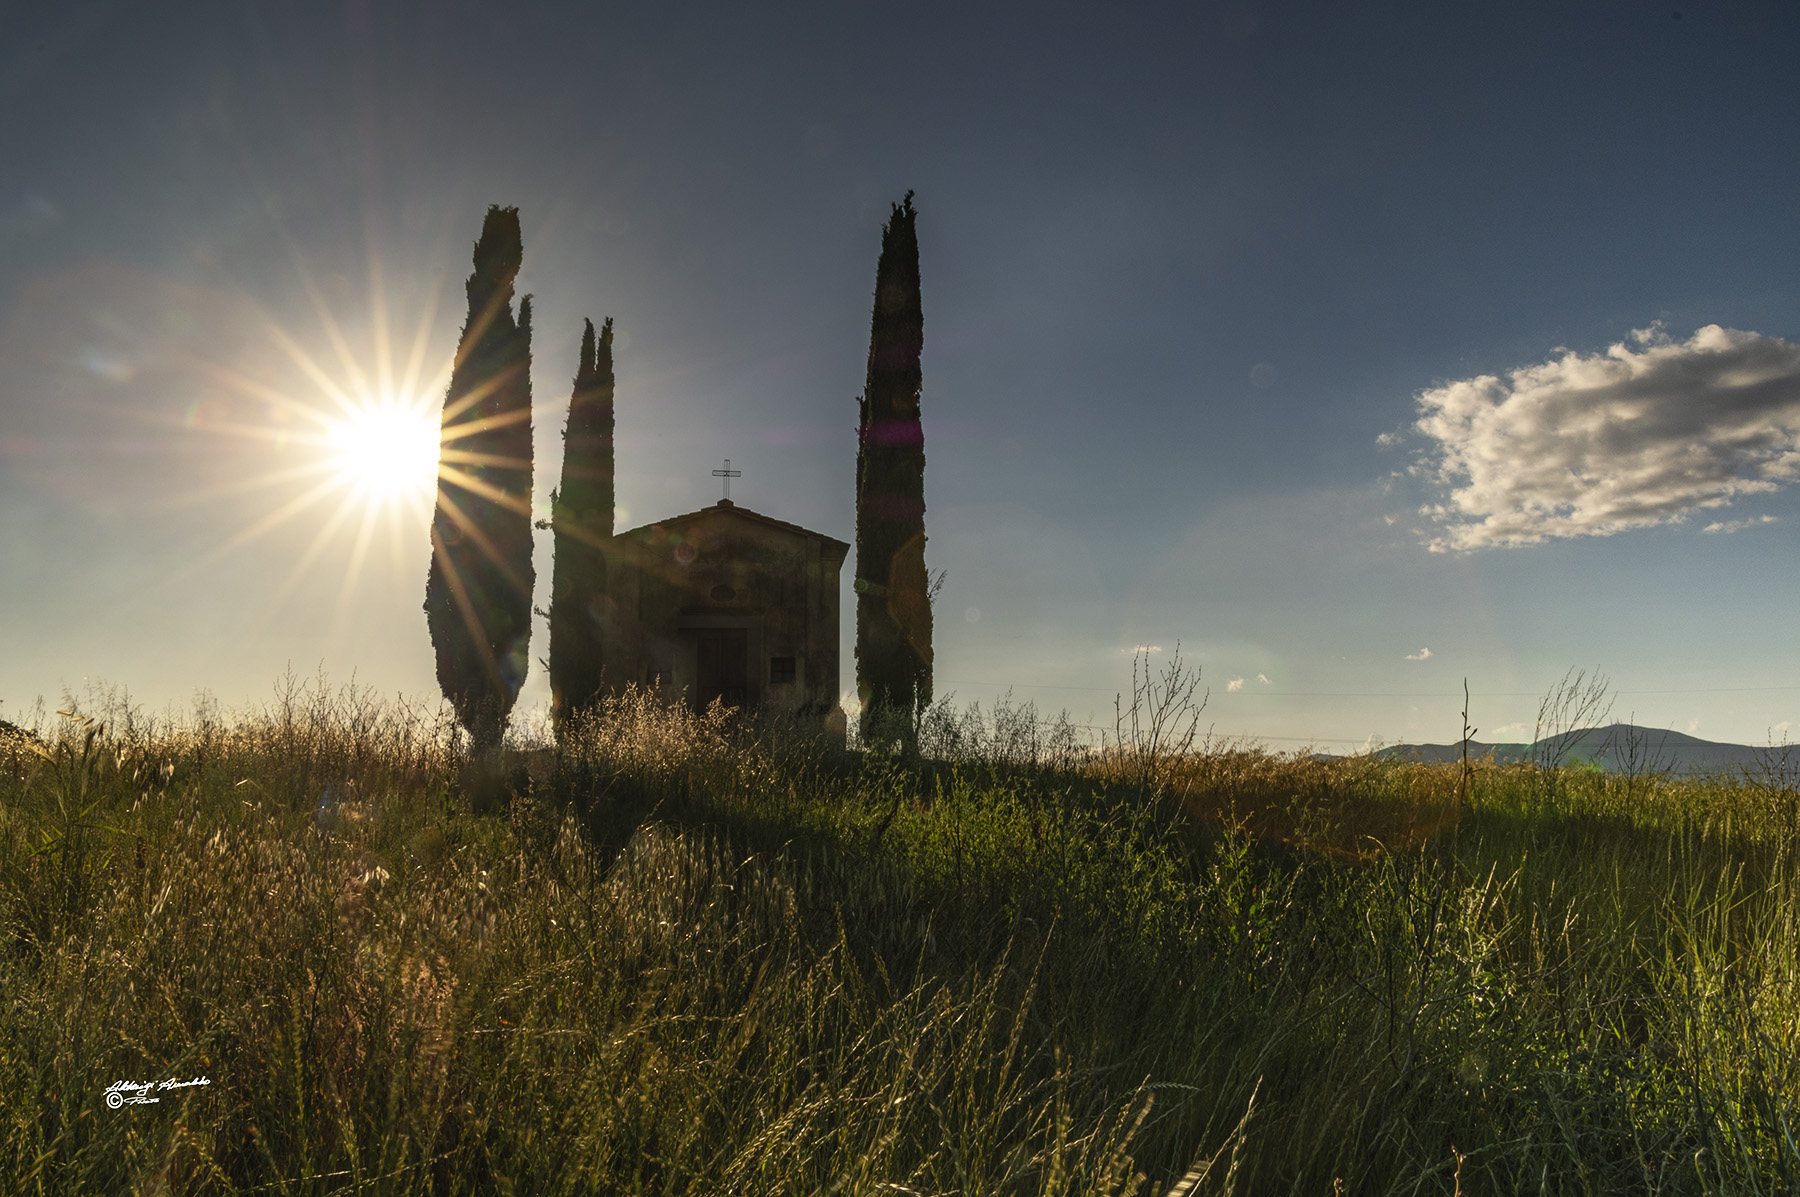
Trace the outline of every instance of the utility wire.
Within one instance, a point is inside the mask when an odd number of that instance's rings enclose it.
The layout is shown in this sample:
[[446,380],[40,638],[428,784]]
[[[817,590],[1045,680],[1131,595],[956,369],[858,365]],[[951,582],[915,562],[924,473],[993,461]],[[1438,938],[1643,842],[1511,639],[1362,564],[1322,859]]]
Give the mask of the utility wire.
[[[1389,742],[1378,736],[1359,738],[1311,736],[1284,736],[1245,732],[1221,733],[1209,730],[1207,739],[1222,743],[1237,741],[1275,741],[1300,744],[1346,744],[1375,747],[1400,747],[1405,741]],[[1299,692],[1252,690],[1275,698],[1293,696],[1349,698],[1463,698],[1461,694],[1425,692]],[[1793,686],[1725,687],[1614,691],[1615,695],[1780,692],[1800,690],[1800,685]],[[940,679],[943,683],[1002,688],[1009,694],[1022,686],[1026,688],[1122,694],[1122,690],[1032,683],[1004,683],[963,679]],[[1037,718],[1029,721],[1036,727],[1053,728],[1060,722],[1077,729],[1104,734],[1108,729],[1099,723]],[[1471,693],[1471,698],[1544,697],[1539,691],[1515,692]],[[1006,717],[1009,722],[1022,719],[1017,708],[1011,708]]]
[[[1307,736],[1282,736],[1248,732],[1233,732],[1223,733],[1209,729],[1206,739],[1216,743],[1226,744],[1241,741],[1260,741],[1267,740],[1307,744],[1347,744],[1380,747],[1397,746],[1378,736],[1358,738]],[[995,716],[998,724],[1002,722],[1009,725],[1027,721],[1036,728],[1052,729],[1063,725],[1084,731],[1105,733],[1111,729],[1100,723],[1041,718],[1024,719],[1019,708],[1008,707],[1003,717]]]
[[[1266,689],[1246,690],[1240,692],[1283,697],[1372,698],[1421,698],[1462,699],[1461,692],[1312,692]],[[1780,692],[1800,691],[1800,685],[1777,686],[1643,689],[1610,691],[1616,696],[1674,694]],[[1021,688],[1076,691],[1115,694],[1124,692],[1120,687],[1088,687],[1038,683],[1007,683],[966,679],[939,679],[950,684],[1003,688],[1010,690]],[[1471,698],[1543,698],[1545,691],[1490,692],[1471,691]]]

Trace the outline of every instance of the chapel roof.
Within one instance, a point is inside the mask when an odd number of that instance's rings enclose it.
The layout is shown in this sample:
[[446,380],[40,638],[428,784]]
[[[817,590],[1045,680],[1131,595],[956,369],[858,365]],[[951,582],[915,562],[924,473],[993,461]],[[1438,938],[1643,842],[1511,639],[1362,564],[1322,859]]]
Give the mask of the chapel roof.
[[722,499],[715,504],[696,511],[657,520],[618,534],[624,536],[650,531],[659,526],[677,525],[700,518],[724,513],[803,536],[818,539],[832,548],[841,550],[847,554],[851,546],[846,542],[822,533],[764,515],[738,505],[728,499]]

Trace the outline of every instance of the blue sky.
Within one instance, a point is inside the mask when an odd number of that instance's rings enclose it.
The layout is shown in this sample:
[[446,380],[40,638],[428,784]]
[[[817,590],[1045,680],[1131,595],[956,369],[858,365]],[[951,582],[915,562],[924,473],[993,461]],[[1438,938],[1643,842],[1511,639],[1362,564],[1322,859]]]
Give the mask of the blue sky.
[[[622,527],[716,500],[712,469],[731,457],[741,504],[850,540],[855,425],[881,220],[909,188],[921,213],[929,567],[949,571],[937,616],[937,691],[988,705],[1001,693],[1107,726],[1138,645],[1182,650],[1212,692],[1206,722],[1281,747],[1454,739],[1465,676],[1484,738],[1528,736],[1537,698],[1572,666],[1600,669],[1638,722],[1754,744],[1800,720],[1795,489],[1800,414],[1797,15],[1792,5],[1661,3],[1349,6],[1320,4],[655,6],[272,3],[12,7],[0,30],[0,718],[100,679],[158,710],[207,690],[228,706],[264,700],[285,667],[429,699],[436,689],[422,602],[429,512],[332,484],[319,413],[384,384],[434,406],[464,313],[460,289],[487,204],[519,206],[533,303],[538,495],[548,496],[583,317],[615,318]],[[548,694],[535,669],[522,705]]]

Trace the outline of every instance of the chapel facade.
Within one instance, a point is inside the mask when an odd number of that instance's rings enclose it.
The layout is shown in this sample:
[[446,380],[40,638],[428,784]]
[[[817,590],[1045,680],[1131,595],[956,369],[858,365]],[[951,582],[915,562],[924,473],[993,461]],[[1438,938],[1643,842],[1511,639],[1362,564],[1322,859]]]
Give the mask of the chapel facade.
[[606,674],[615,685],[632,681],[686,694],[694,708],[704,710],[715,698],[732,707],[788,711],[803,717],[829,719],[839,706],[839,590],[841,569],[850,547],[846,542],[742,508],[726,497],[717,505],[615,534],[607,546]]

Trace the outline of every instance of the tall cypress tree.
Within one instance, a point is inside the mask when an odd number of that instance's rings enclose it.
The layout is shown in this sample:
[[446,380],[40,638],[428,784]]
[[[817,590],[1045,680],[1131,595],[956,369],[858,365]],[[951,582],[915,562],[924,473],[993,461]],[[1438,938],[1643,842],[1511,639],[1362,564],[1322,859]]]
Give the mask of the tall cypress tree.
[[522,298],[516,321],[512,309],[513,286],[522,258],[522,237],[517,208],[489,207],[473,255],[474,270],[467,280],[468,315],[459,343],[444,406],[438,500],[432,528],[433,551],[424,606],[434,646],[440,688],[479,749],[498,745],[527,668],[533,581],[530,510],[532,471],[530,364],[531,297]]
[[597,343],[592,321],[585,321],[578,372],[574,380],[566,428],[561,481],[552,503],[555,554],[552,598],[549,616],[549,665],[553,716],[560,721],[591,707],[600,696],[605,649],[606,543],[614,530],[614,380],[612,360],[612,320],[604,320]]
[[924,556],[924,453],[920,409],[923,327],[915,211],[910,190],[884,227],[877,272],[865,390],[860,399],[856,532],[857,678],[863,705],[860,733],[865,742],[895,729],[910,741],[919,714],[929,704],[932,687],[932,621]]

